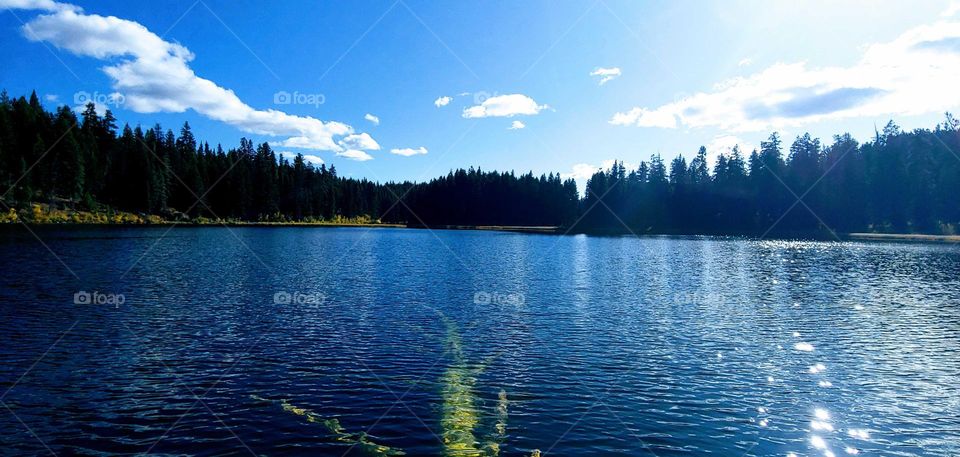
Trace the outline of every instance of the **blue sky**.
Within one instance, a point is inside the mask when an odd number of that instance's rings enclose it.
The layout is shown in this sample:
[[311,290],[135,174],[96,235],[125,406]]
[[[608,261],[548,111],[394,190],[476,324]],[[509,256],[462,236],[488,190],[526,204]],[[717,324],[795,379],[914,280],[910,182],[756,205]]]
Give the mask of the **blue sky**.
[[[271,142],[277,151],[301,152],[335,165],[342,174],[379,180],[426,179],[457,167],[544,172],[554,171],[580,176],[614,158],[635,164],[657,152],[668,158],[708,145],[715,156],[736,143],[749,150],[776,129],[790,138],[806,131],[823,138],[846,130],[863,140],[891,117],[906,128],[929,127],[942,119],[944,110],[960,111],[960,91],[956,90],[960,66],[960,8],[948,1],[912,2],[851,1],[847,2],[646,2],[609,0],[574,2],[426,2],[417,0],[345,2],[170,1],[159,4],[124,1],[55,3],[50,0],[0,0],[0,85],[15,96],[36,89],[50,108],[89,95],[106,104],[121,121],[177,127],[188,120],[199,138],[233,148],[241,136]],[[369,113],[380,119],[378,125],[364,118]]]

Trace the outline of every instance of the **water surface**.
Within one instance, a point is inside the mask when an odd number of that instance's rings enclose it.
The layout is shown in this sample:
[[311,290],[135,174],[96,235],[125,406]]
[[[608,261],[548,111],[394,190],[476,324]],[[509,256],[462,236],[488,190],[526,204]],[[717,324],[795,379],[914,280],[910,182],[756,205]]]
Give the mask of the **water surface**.
[[[343,228],[34,228],[42,243],[21,228],[0,232],[0,258],[4,258],[0,291],[0,454],[56,454],[369,455],[369,451],[310,418],[337,419],[344,432],[413,456],[449,453],[451,418],[468,417],[477,447],[497,442],[501,456],[528,455],[537,448],[545,455],[813,455],[960,456],[960,247],[930,244],[799,242],[726,238],[658,238],[563,236],[467,231]],[[74,304],[75,292],[124,294],[124,304]]]

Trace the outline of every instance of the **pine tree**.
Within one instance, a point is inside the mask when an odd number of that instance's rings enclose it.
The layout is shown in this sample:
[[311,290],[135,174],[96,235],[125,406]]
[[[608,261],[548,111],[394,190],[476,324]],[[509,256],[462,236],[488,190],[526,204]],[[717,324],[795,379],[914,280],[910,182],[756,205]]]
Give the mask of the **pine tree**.
[[702,191],[709,182],[710,178],[706,154],[707,152],[705,147],[701,146],[695,158],[691,161],[689,173],[691,184],[696,188]]
[[[178,135],[157,125],[147,130],[125,126],[119,134],[112,112],[99,117],[91,104],[82,111],[80,122],[68,107],[46,112],[35,93],[14,99],[0,91],[0,180],[5,200],[23,204],[35,201],[69,199],[93,208],[97,202],[128,211],[169,214],[168,208],[194,216],[211,215],[249,220],[289,220],[365,216],[387,222],[474,225],[569,225],[580,219],[577,229],[663,231],[761,233],[772,227],[778,231],[873,230],[934,232],[955,230],[960,222],[960,163],[952,152],[960,149],[960,122],[948,113],[945,120],[931,129],[904,131],[891,121],[869,141],[860,145],[849,134],[837,135],[827,148],[807,133],[793,141],[785,161],[779,136],[775,133],[745,160],[738,147],[718,157],[711,174],[707,168],[706,149],[701,147],[688,166],[682,155],[671,161],[669,173],[659,154],[630,171],[619,158],[607,169],[592,174],[581,200],[574,181],[555,173],[541,174],[458,169],[426,182],[379,182],[341,177],[334,165],[311,166],[302,156],[278,158],[269,145],[242,138],[237,149],[222,150],[197,141],[186,123]],[[795,194],[803,197],[803,205],[795,204]],[[210,189],[202,203],[195,198]]]

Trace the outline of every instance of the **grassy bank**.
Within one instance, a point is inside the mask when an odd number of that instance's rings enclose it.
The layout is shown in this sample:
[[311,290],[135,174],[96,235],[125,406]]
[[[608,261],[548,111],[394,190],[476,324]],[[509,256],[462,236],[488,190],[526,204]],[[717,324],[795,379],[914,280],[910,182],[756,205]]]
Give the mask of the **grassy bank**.
[[49,204],[34,203],[18,209],[12,207],[0,215],[0,223],[10,224],[23,223],[36,225],[59,224],[125,225],[143,225],[168,223],[162,216],[138,214],[110,209],[98,210],[86,210],[70,208],[64,208]]
[[190,225],[198,226],[215,225],[244,226],[321,226],[344,227],[406,227],[402,224],[386,224],[368,217],[344,218],[338,217],[330,220],[312,219],[296,221],[279,219],[275,220],[251,221],[228,219],[216,219],[204,217],[190,217],[182,213],[172,211],[165,215],[134,213],[118,210],[102,205],[98,205],[92,209],[61,203],[31,203],[17,208],[10,207],[4,212],[0,212],[0,224],[61,225]]
[[[161,225],[206,226],[307,227],[362,227],[413,228],[437,230],[477,230],[553,234],[568,233],[563,227],[547,226],[452,225],[432,225],[383,223],[369,217],[342,218],[338,217],[329,220],[313,219],[295,221],[282,219],[254,221],[200,217],[189,217],[182,213],[171,211],[165,215],[134,213],[114,209],[104,205],[96,205],[94,209],[83,208],[71,202],[55,202],[51,203],[32,203],[0,212],[0,225],[25,223],[31,225],[114,225],[137,226]],[[862,241],[888,241],[960,243],[960,235],[946,234],[883,233],[875,232],[857,232],[837,235],[843,239]],[[769,233],[765,238],[835,240],[834,234],[824,231],[814,232],[787,232]],[[728,236],[759,237],[760,233],[694,233],[674,231],[665,233],[649,231],[635,233],[640,236]],[[583,233],[601,236],[618,236],[634,234],[625,230],[594,231],[571,230],[570,234]]]

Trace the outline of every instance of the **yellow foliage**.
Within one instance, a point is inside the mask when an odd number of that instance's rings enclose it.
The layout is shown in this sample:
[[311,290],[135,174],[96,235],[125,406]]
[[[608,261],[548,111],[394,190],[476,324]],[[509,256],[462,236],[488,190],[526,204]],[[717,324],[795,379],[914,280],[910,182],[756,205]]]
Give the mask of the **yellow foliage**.
[[[44,203],[31,203],[28,209],[18,211],[12,210],[5,214],[0,213],[0,223],[9,223],[22,221],[34,224],[57,224],[61,223],[82,224],[163,224],[172,222],[177,219],[167,219],[157,214],[141,215],[128,212],[114,210],[108,207],[102,207],[98,210],[88,211],[69,209],[59,209],[52,205]],[[293,221],[278,214],[262,218],[259,222],[214,219],[203,216],[198,216],[189,222],[201,225],[217,225],[226,223],[278,225],[296,225],[305,224],[328,225],[368,225],[381,224],[380,220],[367,216],[345,217],[339,215],[329,220],[316,217],[312,217],[299,221]]]
[[[374,443],[370,441],[368,436],[364,433],[360,434],[349,433],[344,430],[337,418],[326,419],[314,412],[308,409],[298,407],[291,404],[286,399],[282,399],[278,402],[283,410],[301,416],[305,417],[308,422],[323,424],[336,440],[356,446],[368,454],[379,456],[393,456],[404,455],[403,451]],[[254,395],[250,397],[258,401],[264,401],[271,402],[273,401]]]
[[501,389],[498,398],[497,415],[498,419],[495,428],[498,435],[501,436],[505,435],[506,431],[506,422],[508,415],[508,401],[506,391]]
[[17,213],[13,208],[9,208],[8,212],[4,214],[0,214],[0,223],[15,223],[20,221],[19,215]]
[[[501,389],[498,395],[496,410],[496,421],[493,425],[494,432],[488,437],[488,441],[481,446],[474,432],[480,422],[480,413],[476,405],[475,386],[478,374],[483,371],[489,360],[478,366],[469,364],[463,351],[461,337],[456,323],[438,312],[447,329],[446,342],[454,359],[441,378],[443,400],[441,421],[444,455],[460,457],[495,457],[499,455],[501,444],[505,438],[509,403],[506,391]],[[295,406],[281,399],[279,403],[283,410],[304,417],[311,423],[322,423],[337,441],[349,443],[372,455],[403,455],[402,451],[371,442],[366,434],[347,433],[336,418],[325,419],[315,412]],[[540,457],[540,450],[534,450],[530,457]],[[270,401],[257,396],[250,396],[259,401]]]
[[340,215],[336,215],[333,219],[327,222],[332,224],[357,225],[368,225],[374,223],[379,223],[379,220],[375,221],[369,216],[365,215],[348,218],[344,217]]
[[107,213],[99,211],[82,211],[70,209],[59,209],[46,204],[33,203],[28,210],[24,210],[18,213],[12,210],[7,214],[0,216],[0,222],[13,222],[21,220],[34,224],[58,224],[62,223],[79,224],[129,224],[162,223],[163,219],[158,216],[152,215],[145,218],[133,213],[119,212]]

